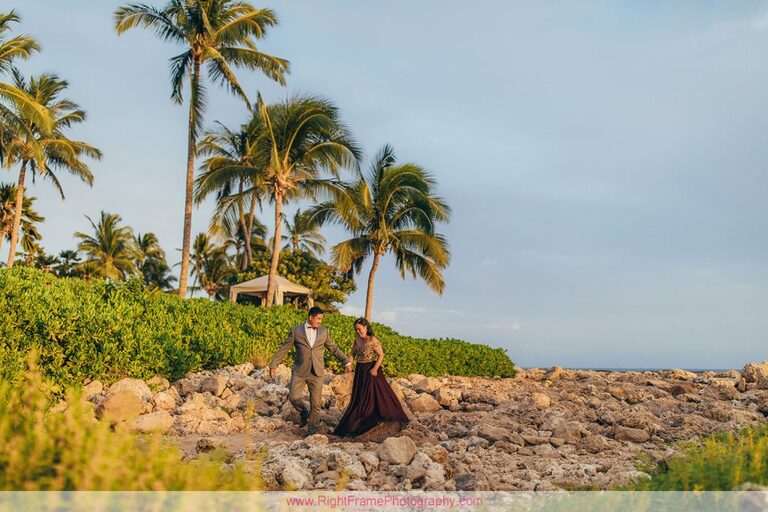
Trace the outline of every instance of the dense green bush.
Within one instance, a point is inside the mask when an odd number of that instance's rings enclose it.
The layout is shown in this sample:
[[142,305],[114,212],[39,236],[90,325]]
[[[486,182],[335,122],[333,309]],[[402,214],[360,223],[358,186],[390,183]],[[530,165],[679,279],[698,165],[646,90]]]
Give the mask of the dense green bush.
[[[255,358],[265,361],[275,352],[291,326],[305,320],[305,312],[288,307],[267,309],[198,299],[183,300],[176,296],[149,292],[140,282],[115,283],[100,280],[86,281],[74,278],[59,278],[35,269],[15,268],[0,270],[0,377],[11,378],[23,369],[29,351],[35,347],[40,355],[40,367],[60,385],[80,383],[87,378],[97,378],[109,382],[127,376],[146,379],[156,374],[176,380],[188,372],[241,363]],[[384,370],[388,374],[513,376],[515,367],[503,350],[451,339],[426,340],[401,336],[386,326],[374,324],[377,334],[382,341],[386,354]],[[324,323],[339,346],[348,354],[353,340],[352,317],[328,313]],[[326,352],[328,367],[340,371],[340,364]]]

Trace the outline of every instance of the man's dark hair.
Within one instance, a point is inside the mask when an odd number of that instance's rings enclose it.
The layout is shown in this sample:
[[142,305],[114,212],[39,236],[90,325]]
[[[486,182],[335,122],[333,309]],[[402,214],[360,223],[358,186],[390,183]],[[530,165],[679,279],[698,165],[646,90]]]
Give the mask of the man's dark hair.
[[308,317],[313,317],[319,314],[323,314],[324,312],[322,308],[315,306],[311,308],[310,308],[308,312]]

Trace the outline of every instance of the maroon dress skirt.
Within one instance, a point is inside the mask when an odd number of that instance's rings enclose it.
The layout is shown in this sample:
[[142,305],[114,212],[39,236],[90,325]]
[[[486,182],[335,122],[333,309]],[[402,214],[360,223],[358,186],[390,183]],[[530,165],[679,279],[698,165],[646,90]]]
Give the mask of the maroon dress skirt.
[[375,378],[369,373],[376,361],[362,363],[358,361],[356,365],[350,402],[344,412],[342,418],[332,434],[339,436],[354,436],[359,435],[371,429],[383,420],[397,421],[403,423],[408,423],[408,419],[400,404],[399,399],[387,381],[380,367]]

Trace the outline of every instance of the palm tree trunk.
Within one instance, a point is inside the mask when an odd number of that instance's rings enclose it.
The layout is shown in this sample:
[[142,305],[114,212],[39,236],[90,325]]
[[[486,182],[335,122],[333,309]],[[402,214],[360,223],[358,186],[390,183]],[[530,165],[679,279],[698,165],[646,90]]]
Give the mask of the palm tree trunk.
[[195,59],[193,74],[191,78],[191,90],[188,135],[188,148],[186,178],[184,224],[183,231],[182,254],[181,268],[179,282],[179,295],[186,298],[189,269],[190,257],[191,228],[193,197],[193,190],[195,155],[196,146],[195,135],[195,108],[197,101],[197,93],[200,77],[200,66],[199,61]]
[[249,264],[249,258],[250,250],[249,245],[247,242],[247,224],[242,204],[243,182],[244,181],[240,180],[239,185],[239,194],[240,198],[238,202],[238,210],[240,227],[243,231],[243,235],[246,239],[246,242],[244,252],[244,256],[241,265],[241,270],[245,270]]
[[375,273],[377,269],[381,254],[377,249],[374,253],[373,263],[369,274],[367,291],[365,311],[365,319],[370,322],[372,305],[374,284]]
[[19,176],[14,207],[15,207],[9,252],[7,263],[7,267],[9,268],[13,266],[19,237],[20,223],[22,214],[25,180],[27,161],[23,161]]
[[248,216],[247,222],[247,226],[245,235],[246,245],[246,257],[248,260],[248,266],[252,265],[253,261],[253,254],[251,245],[252,237],[253,226],[255,217],[255,210],[257,202],[257,191],[252,192],[251,203]]
[[281,192],[275,192],[275,225],[273,247],[270,270],[268,278],[267,294],[265,300],[265,306],[270,307],[273,302],[273,296],[276,288],[275,284],[279,259],[281,237],[282,219],[282,203],[283,197]]

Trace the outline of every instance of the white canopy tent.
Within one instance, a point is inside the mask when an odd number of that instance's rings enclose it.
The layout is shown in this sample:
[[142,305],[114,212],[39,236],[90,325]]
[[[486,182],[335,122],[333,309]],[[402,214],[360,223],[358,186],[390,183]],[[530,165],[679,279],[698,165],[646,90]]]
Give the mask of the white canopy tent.
[[[310,308],[313,304],[313,300],[311,296],[312,290],[303,286],[296,284],[281,276],[276,276],[274,304],[279,305],[284,304],[284,299],[289,297],[306,296]],[[242,283],[230,286],[230,301],[237,302],[237,295],[245,295],[258,296],[263,302],[266,298],[266,294],[268,283],[268,274]]]

